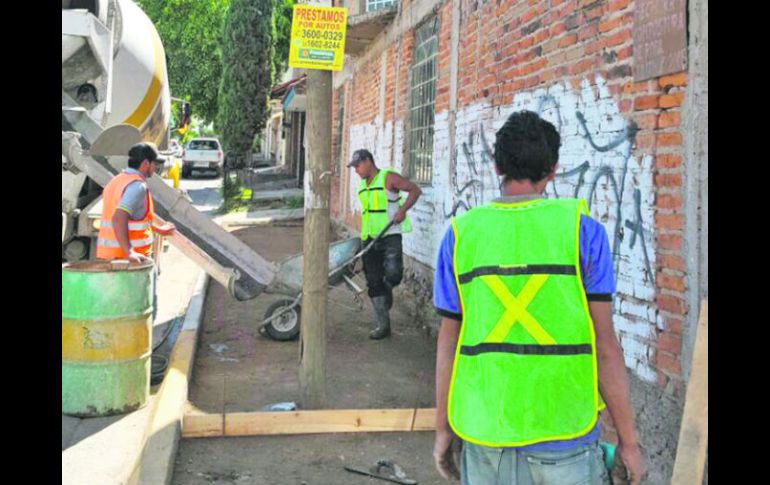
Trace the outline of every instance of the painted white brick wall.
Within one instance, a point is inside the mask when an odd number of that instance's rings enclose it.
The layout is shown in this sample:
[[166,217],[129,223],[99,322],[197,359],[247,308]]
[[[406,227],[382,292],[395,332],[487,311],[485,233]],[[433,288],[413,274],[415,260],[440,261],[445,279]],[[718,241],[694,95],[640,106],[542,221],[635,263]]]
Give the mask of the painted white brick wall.
[[[378,166],[383,167],[389,167],[393,166],[391,159],[391,148],[393,137],[393,122],[383,123],[381,118],[378,115],[372,123],[356,125],[351,126],[348,141],[348,152],[351,156],[354,150],[361,149],[366,149],[371,152]],[[348,192],[349,196],[348,207],[351,207],[360,212],[360,203],[357,196],[357,189],[360,179],[350,168],[351,172],[349,179],[350,188]]]
[[[512,112],[530,109],[553,123],[560,132],[562,142],[556,179],[546,190],[547,196],[582,197],[588,201],[592,216],[603,224],[610,240],[616,276],[615,325],[623,344],[627,366],[647,382],[655,379],[655,371],[649,366],[650,341],[655,341],[655,329],[661,327],[661,319],[655,308],[654,270],[655,266],[652,156],[633,156],[634,129],[621,114],[603,79],[598,76],[592,80],[586,79],[577,92],[562,84],[516,94],[510,106],[494,107],[482,102],[457,111],[456,145],[454,153],[450,153],[448,138],[448,112],[437,113],[435,119],[433,179],[431,186],[423,188],[423,196],[409,213],[415,230],[404,238],[404,253],[433,268],[436,252],[451,216],[488,202],[500,195],[500,181],[494,172],[493,149],[495,134]],[[352,126],[350,130],[350,150],[366,146],[380,161],[390,158],[392,123],[383,124],[379,118],[373,124]],[[403,123],[398,121],[396,131],[393,165],[400,170],[402,165]],[[455,158],[455,172],[449,174],[450,156]],[[352,177],[351,197],[355,198],[356,177]]]

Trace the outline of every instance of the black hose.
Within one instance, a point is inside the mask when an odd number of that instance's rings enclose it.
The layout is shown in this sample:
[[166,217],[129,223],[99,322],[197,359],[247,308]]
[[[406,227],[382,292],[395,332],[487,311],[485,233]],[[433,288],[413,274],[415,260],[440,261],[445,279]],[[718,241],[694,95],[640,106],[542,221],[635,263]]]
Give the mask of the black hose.
[[178,321],[182,321],[180,317],[176,317],[168,326],[163,336],[157,345],[152,348],[152,352],[155,352],[159,347],[163,345],[168,338],[178,322]]
[[160,353],[156,352],[167,340],[172,333],[184,319],[181,317],[177,317],[172,321],[170,322],[163,336],[157,344],[153,346],[151,360],[151,377],[150,384],[153,386],[160,384],[164,377],[169,363],[169,359]]
[[153,354],[151,357],[151,378],[150,383],[152,387],[159,384],[162,382],[169,364],[168,358],[160,354]]

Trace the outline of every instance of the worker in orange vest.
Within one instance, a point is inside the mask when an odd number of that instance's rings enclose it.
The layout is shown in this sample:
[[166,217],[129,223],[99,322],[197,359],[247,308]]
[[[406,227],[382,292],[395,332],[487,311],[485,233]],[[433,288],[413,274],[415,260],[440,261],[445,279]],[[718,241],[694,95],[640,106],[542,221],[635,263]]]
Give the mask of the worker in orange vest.
[[100,259],[127,259],[133,262],[140,262],[150,259],[154,236],[154,232],[164,236],[173,234],[175,227],[171,222],[156,226],[154,219],[153,201],[146,180],[163,167],[165,159],[160,156],[154,144],[143,142],[132,146],[129,151],[128,167],[116,176],[103,188],[103,208],[96,249],[96,257]]

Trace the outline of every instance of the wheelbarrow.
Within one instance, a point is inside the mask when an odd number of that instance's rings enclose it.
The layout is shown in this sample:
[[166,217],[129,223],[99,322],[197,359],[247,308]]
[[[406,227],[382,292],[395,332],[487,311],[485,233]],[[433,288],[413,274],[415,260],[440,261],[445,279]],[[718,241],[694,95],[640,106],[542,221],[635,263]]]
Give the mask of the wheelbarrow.
[[[275,340],[283,341],[296,339],[300,331],[300,324],[302,289],[303,253],[288,257],[279,263],[279,269],[274,279],[263,292],[270,294],[278,294],[286,296],[270,305],[265,312],[260,323],[259,332]],[[353,310],[363,310],[363,300],[360,295],[366,290],[358,286],[353,279],[356,275],[356,264],[393,225],[395,221],[390,221],[378,235],[363,246],[359,237],[345,239],[331,244],[329,251],[329,285],[332,290],[339,290],[343,287],[350,292],[357,308],[349,307],[337,299],[329,298],[331,303]]]

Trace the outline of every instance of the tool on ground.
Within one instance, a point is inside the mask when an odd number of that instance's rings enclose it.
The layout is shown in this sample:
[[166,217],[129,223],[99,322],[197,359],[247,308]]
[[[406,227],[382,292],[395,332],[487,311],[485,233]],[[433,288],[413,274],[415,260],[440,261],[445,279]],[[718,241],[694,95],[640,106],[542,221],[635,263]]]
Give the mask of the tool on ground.
[[403,470],[396,464],[389,460],[378,460],[369,470],[365,470],[346,466],[343,468],[347,471],[404,485],[417,485],[417,481],[407,477]]
[[294,402],[281,402],[267,405],[262,407],[263,411],[273,412],[280,411],[291,411],[297,409],[297,404]]

